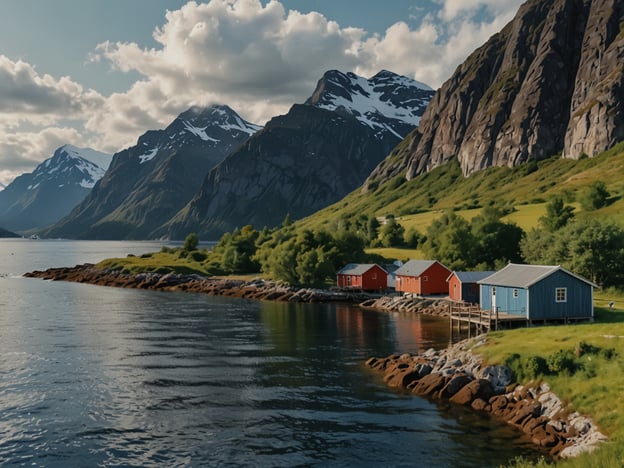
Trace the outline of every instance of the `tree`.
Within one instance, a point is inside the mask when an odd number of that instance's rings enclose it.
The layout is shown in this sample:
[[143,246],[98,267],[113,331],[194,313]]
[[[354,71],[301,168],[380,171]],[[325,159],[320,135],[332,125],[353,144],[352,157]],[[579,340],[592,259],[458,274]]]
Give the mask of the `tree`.
[[199,239],[197,234],[193,232],[193,233],[188,234],[184,242],[183,247],[185,251],[189,252],[197,249],[198,243],[199,243]]
[[522,254],[527,262],[555,265],[559,264],[573,272],[583,276],[604,287],[622,284],[624,280],[624,230],[611,222],[599,220],[585,219],[571,222],[563,228],[553,233],[540,229],[533,229],[521,243]]
[[427,230],[427,240],[422,244],[422,248],[426,255],[430,258],[436,259],[450,268],[456,270],[463,270],[468,268],[472,265],[476,264],[474,253],[475,241],[469,222],[451,211],[450,213],[446,213],[440,218],[433,221]]
[[546,214],[539,219],[540,224],[549,232],[553,232],[565,226],[574,216],[574,207],[570,205],[565,205],[562,196],[555,196],[546,207]]
[[590,185],[582,195],[580,199],[580,203],[584,210],[589,211],[595,210],[601,208],[606,205],[610,196],[605,184],[601,181],[596,181]]
[[401,246],[403,243],[403,238],[405,230],[403,226],[397,222],[393,216],[392,217],[388,217],[386,223],[380,228],[379,235],[382,246],[386,247],[390,247]]

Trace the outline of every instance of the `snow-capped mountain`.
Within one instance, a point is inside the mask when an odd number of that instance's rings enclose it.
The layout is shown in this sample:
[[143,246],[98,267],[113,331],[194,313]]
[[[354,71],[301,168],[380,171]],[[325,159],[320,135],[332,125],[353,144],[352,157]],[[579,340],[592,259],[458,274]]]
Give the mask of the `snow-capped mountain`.
[[209,172],[196,196],[156,234],[182,240],[189,232],[197,232],[203,239],[218,239],[223,232],[248,224],[259,227],[279,225],[288,213],[292,219],[302,218],[337,201],[361,185],[376,165],[390,153],[416,125],[434,91],[425,85],[385,70],[369,79],[333,70],[325,73],[310,98],[303,104],[295,104],[287,114],[272,118],[262,131],[256,133],[242,146]]
[[322,79],[318,82],[316,90],[306,103],[321,108],[351,115],[363,124],[377,131],[381,135],[386,132],[392,132],[397,138],[402,139],[417,126],[426,107],[434,94],[434,90],[427,85],[407,77],[383,70],[371,78],[367,79],[350,72],[345,74],[336,70],[332,70],[325,73]]
[[110,155],[87,148],[78,148],[71,145],[64,145],[57,149],[52,156],[37,166],[33,172],[20,175],[0,193],[0,224],[9,229],[16,231],[25,231],[44,227],[57,221],[70,212],[73,207],[81,201],[104,174],[105,169],[86,159],[83,154],[103,161],[110,160]]
[[166,221],[187,203],[199,188],[207,172],[261,128],[244,120],[227,106],[193,107],[181,114],[166,129],[148,131],[139,138],[135,146],[116,153],[106,174],[96,185],[91,193],[65,218],[41,234],[48,237],[115,239],[135,238],[142,239],[151,237],[153,229]]
[[1,181],[0,184],[0,191],[4,190],[6,187]]

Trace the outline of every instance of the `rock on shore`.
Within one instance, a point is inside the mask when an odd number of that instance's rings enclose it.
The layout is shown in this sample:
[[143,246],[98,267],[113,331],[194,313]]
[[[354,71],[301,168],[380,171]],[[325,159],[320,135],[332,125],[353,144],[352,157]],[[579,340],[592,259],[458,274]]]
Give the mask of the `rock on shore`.
[[24,274],[25,277],[52,280],[76,282],[107,286],[166,291],[180,291],[193,292],[232,297],[291,302],[338,302],[359,303],[369,298],[368,294],[353,292],[338,292],[321,289],[309,288],[298,288],[285,285],[278,282],[261,279],[256,279],[249,281],[212,277],[207,277],[195,274],[187,274],[169,273],[165,274],[153,273],[126,274],[118,270],[107,270],[95,268],[94,264],[85,264],[72,267],[53,268],[42,271],[35,271]]
[[594,450],[599,444],[607,439],[595,426],[590,419],[575,412],[569,412],[559,398],[551,392],[549,386],[544,383],[534,386],[525,386],[514,384],[511,370],[505,366],[484,366],[481,358],[465,348],[465,341],[441,351],[429,350],[419,355],[406,354],[389,356],[384,358],[370,358],[365,364],[371,368],[383,372],[385,382],[391,387],[403,388],[421,396],[448,400],[456,404],[469,406],[476,410],[488,412],[519,428],[530,436],[535,444],[547,449],[554,458],[566,458]]
[[430,298],[408,295],[400,296],[385,296],[368,299],[359,304],[361,307],[390,312],[421,313],[437,316],[449,316],[449,302],[448,298]]

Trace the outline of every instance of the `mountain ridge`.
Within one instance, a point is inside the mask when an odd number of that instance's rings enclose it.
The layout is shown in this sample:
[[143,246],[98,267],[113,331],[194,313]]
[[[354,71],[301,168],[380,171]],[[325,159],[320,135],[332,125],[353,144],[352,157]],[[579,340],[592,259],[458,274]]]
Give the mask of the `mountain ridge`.
[[104,161],[111,156],[88,148],[80,148],[70,145],[64,145],[55,150],[52,156],[41,163],[30,173],[23,174],[15,178],[4,190],[0,191],[0,222],[5,228],[15,231],[26,231],[39,229],[55,222],[70,212],[72,208],[82,200],[105,173],[105,169],[85,157]]

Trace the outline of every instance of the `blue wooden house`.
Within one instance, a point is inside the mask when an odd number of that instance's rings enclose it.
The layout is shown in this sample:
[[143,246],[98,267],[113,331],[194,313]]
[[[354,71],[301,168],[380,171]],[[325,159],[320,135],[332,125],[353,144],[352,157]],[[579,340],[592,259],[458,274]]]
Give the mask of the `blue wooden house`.
[[593,303],[593,289],[599,287],[593,283],[559,266],[507,264],[507,266],[488,277],[478,281],[480,288],[480,306],[482,310],[491,310],[525,317],[529,322],[536,321],[562,321],[586,319],[593,319],[594,314]]

